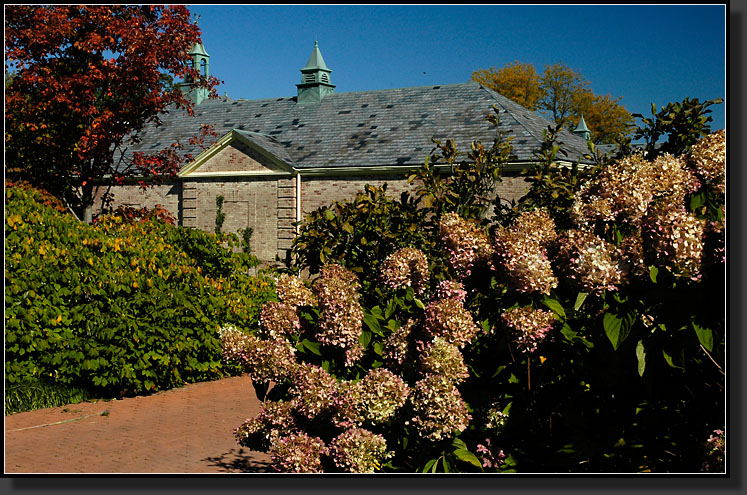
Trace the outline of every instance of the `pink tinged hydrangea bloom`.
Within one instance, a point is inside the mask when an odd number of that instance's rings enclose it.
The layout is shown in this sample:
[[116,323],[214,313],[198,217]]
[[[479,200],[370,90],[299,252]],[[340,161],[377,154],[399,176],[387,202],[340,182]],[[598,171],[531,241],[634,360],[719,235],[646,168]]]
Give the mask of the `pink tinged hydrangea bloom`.
[[402,248],[387,257],[383,263],[380,270],[380,278],[383,284],[390,288],[397,289],[405,287],[412,287],[416,294],[421,294],[427,287],[429,275],[428,266],[428,261],[423,252],[418,249],[412,248]]
[[448,280],[443,280],[438,285],[435,293],[434,298],[438,300],[443,299],[453,299],[463,304],[465,301],[467,294],[466,290],[464,290],[464,285],[460,282]]
[[437,337],[425,347],[420,357],[420,365],[421,371],[425,374],[436,374],[445,377],[454,383],[457,384],[469,377],[469,373],[464,361],[464,357],[457,346],[448,342],[441,337]]
[[322,472],[322,457],[328,454],[328,448],[320,438],[309,436],[305,431],[274,438],[268,451],[271,457],[271,466],[279,472],[302,473],[313,473]]
[[263,402],[261,411],[253,418],[248,419],[233,431],[238,444],[255,451],[266,452],[274,440],[282,436],[298,430],[294,419],[293,410],[296,405],[292,402]]
[[440,337],[446,341],[455,345],[460,348],[471,341],[477,333],[479,329],[470,312],[458,301],[454,299],[444,299],[430,302],[425,311],[425,324],[424,329],[426,334],[429,338]]
[[358,301],[359,295],[357,291],[360,285],[355,274],[338,265],[328,265],[322,268],[319,278],[314,281],[312,288],[317,299],[319,308],[321,312],[316,336],[318,341],[325,345],[335,346],[346,350],[346,365],[350,366],[362,356],[364,350],[360,347],[359,340],[362,329],[363,309]]
[[546,337],[556,322],[554,313],[547,311],[530,307],[519,307],[506,311],[501,318],[506,327],[513,335],[513,340],[522,353],[531,353],[537,350],[538,346]]
[[471,417],[459,391],[453,383],[445,377],[437,375],[428,375],[416,383],[410,399],[414,414],[411,421],[420,436],[426,439],[438,441],[452,436],[465,430],[469,424]]
[[583,228],[599,220],[607,221],[618,220],[635,222],[644,215],[654,195],[654,187],[649,168],[651,164],[637,154],[623,159],[605,168],[595,180],[585,183],[578,192],[570,211],[571,218],[578,226]]
[[251,336],[232,326],[225,326],[220,328],[218,332],[222,345],[223,358],[224,362],[244,367],[249,362],[249,351],[252,340]]
[[713,185],[721,194],[725,194],[726,156],[726,130],[722,129],[700,139],[690,150],[685,157],[688,166],[696,175],[702,181]]
[[407,358],[410,340],[409,339],[414,323],[411,319],[406,324],[395,330],[383,343],[383,356],[388,364],[392,365],[401,366]]
[[338,383],[335,378],[322,368],[313,364],[307,363],[297,367],[290,383],[290,392],[296,399],[297,410],[306,417],[312,419],[321,413],[329,410],[334,406],[338,390]]
[[482,465],[484,468],[493,469],[498,468],[505,463],[506,456],[503,450],[499,450],[494,447],[490,438],[486,438],[484,444],[477,444],[476,451],[481,457]]
[[341,382],[335,405],[336,412],[333,420],[337,426],[347,427],[366,423],[375,424],[384,422],[390,419],[405,403],[410,391],[404,380],[385,368],[378,368],[371,371],[361,380],[357,382]]
[[718,429],[713,431],[713,432],[705,443],[705,457],[702,468],[702,472],[716,472],[721,473],[725,472],[725,467],[724,463],[725,459],[725,447],[726,442],[724,430]]
[[670,154],[663,154],[656,158],[650,165],[647,170],[648,178],[651,184],[652,195],[656,198],[663,198],[670,203],[683,203],[686,195],[695,191],[699,188],[700,183],[696,177],[691,171],[687,169],[685,161],[675,157]]
[[513,230],[502,227],[497,230],[494,241],[496,257],[496,264],[506,277],[510,288],[516,291],[524,293],[537,292],[547,294],[558,285],[558,281],[553,272],[551,264],[547,256],[546,248],[531,238]]
[[645,249],[648,256],[653,259],[656,266],[669,268],[675,275],[697,279],[700,275],[700,270],[703,254],[703,238],[705,230],[705,222],[697,218],[681,207],[659,204],[648,213],[643,223],[643,235]]
[[464,278],[470,275],[472,268],[476,263],[484,261],[489,262],[494,252],[487,234],[477,226],[462,218],[455,213],[445,213],[439,221],[439,236],[447,253],[449,266],[454,270],[459,277]]
[[276,302],[272,301],[264,304],[261,310],[259,320],[260,324],[260,328],[256,335],[267,340],[283,339],[287,336],[295,334],[300,330],[300,321],[296,311],[296,307],[282,302]]
[[361,428],[350,428],[339,435],[329,444],[329,455],[333,460],[338,469],[345,472],[362,473],[372,473],[379,470],[382,465],[394,454],[387,450],[386,440],[382,436]]
[[558,240],[556,259],[560,270],[564,275],[566,279],[571,281],[585,292],[599,292],[605,290],[616,290],[624,281],[626,277],[626,263],[620,251],[613,245],[589,232],[573,229],[564,233]]
[[248,360],[245,368],[253,381],[260,383],[279,382],[293,376],[298,366],[295,356],[296,349],[286,340],[263,340],[250,335],[247,340],[247,346]]
[[295,307],[302,306],[309,306],[315,304],[315,299],[313,293],[304,283],[300,278],[286,274],[280,274],[276,281],[276,292],[280,301],[287,304]]

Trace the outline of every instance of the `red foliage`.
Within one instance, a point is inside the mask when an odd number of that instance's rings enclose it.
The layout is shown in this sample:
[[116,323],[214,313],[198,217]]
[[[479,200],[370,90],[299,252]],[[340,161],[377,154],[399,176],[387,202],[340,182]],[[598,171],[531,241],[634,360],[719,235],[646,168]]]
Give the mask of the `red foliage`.
[[6,34],[6,69],[12,74],[6,92],[6,170],[21,171],[20,175],[38,184],[60,189],[66,200],[80,205],[93,204],[92,185],[108,181],[118,183],[126,176],[162,177],[175,175],[184,159],[177,152],[181,145],[176,144],[150,157],[139,154],[131,164],[119,164],[119,173],[112,176],[115,152],[128,142],[136,141],[138,132],[148,123],[160,124],[158,115],[170,109],[185,110],[192,114],[191,104],[173,83],[174,78],[197,81],[215,96],[216,79],[203,80],[198,71],[190,66],[189,49],[200,40],[200,29],[191,21],[189,11],[185,6],[127,5],[10,5],[5,8]]

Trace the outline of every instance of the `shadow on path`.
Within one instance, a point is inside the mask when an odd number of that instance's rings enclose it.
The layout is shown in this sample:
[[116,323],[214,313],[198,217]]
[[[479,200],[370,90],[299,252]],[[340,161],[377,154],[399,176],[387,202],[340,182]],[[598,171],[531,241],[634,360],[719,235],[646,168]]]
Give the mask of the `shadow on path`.
[[220,468],[221,470],[232,473],[276,473],[271,467],[269,461],[255,458],[258,455],[265,455],[242,448],[233,449],[219,456],[208,457],[201,460]]

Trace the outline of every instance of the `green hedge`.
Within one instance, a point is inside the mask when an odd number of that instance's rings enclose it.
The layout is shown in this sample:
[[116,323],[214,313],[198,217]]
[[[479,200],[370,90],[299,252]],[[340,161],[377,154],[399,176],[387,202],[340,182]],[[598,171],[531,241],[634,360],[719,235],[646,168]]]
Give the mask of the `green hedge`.
[[247,326],[256,324],[260,305],[275,297],[271,281],[247,275],[245,268],[251,264],[244,253],[234,253],[221,236],[175,227],[157,218],[128,219],[122,216],[103,217],[94,225],[87,225],[45,203],[43,193],[24,187],[6,187],[6,227],[5,318],[6,382],[11,385],[32,378],[43,378],[60,384],[82,386],[106,395],[129,395],[171,388],[185,383],[219,378],[226,372],[221,363],[221,346],[217,331],[223,325]]

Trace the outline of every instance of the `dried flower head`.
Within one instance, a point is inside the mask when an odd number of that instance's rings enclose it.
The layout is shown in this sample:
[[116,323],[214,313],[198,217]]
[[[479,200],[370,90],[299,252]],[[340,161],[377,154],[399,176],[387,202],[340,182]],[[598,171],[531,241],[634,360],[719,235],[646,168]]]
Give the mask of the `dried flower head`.
[[721,194],[725,194],[726,156],[726,130],[722,129],[700,139],[691,149],[685,157],[687,164],[701,181],[712,184]]
[[291,381],[289,391],[296,400],[297,410],[306,417],[312,419],[321,413],[332,409],[335,403],[338,391],[338,383],[334,377],[321,367],[308,363],[297,366]]
[[476,447],[476,452],[481,455],[482,467],[490,469],[494,469],[499,467],[504,464],[506,456],[503,450],[500,450],[494,447],[490,438],[486,438],[484,444],[478,444]]
[[621,252],[613,245],[593,234],[582,230],[571,229],[558,238],[556,257],[559,269],[565,276],[566,280],[570,281],[586,292],[597,292],[605,290],[615,290],[624,282],[626,275],[626,263]]
[[699,278],[703,252],[703,239],[706,223],[688,212],[681,206],[674,206],[661,203],[651,208],[643,221],[642,234],[646,253],[656,266],[667,268],[676,275],[695,279]]
[[344,472],[363,473],[371,473],[380,470],[382,464],[394,454],[387,450],[386,441],[383,436],[376,434],[364,429],[355,427],[345,431],[336,437],[329,445],[329,454],[338,469]]
[[400,366],[404,363],[408,354],[409,342],[409,338],[414,324],[413,320],[408,320],[408,322],[397,329],[383,342],[383,355],[388,364]]
[[421,437],[432,440],[439,440],[450,437],[455,434],[465,430],[469,424],[471,417],[458,389],[451,381],[441,375],[428,375],[415,384],[413,392],[410,396],[410,401],[414,414],[411,421]]
[[548,311],[537,309],[530,307],[518,307],[504,312],[501,318],[505,326],[513,335],[513,341],[523,353],[531,353],[535,351],[540,343],[546,338],[556,321],[553,313]]
[[463,284],[459,282],[450,280],[444,280],[439,283],[435,292],[434,299],[454,299],[463,304],[465,302],[467,294]]
[[283,381],[294,374],[298,366],[295,356],[296,349],[288,341],[282,340],[265,340],[252,336],[248,336],[245,347],[248,357],[245,369],[253,381],[260,383],[279,382]]
[[479,329],[471,314],[458,300],[452,299],[444,299],[430,302],[425,310],[425,324],[424,329],[429,338],[441,337],[446,341],[451,343],[461,348],[475,337]]
[[340,384],[340,390],[336,399],[336,413],[333,421],[339,426],[346,426],[361,425],[367,422],[373,424],[384,422],[390,419],[401,406],[405,403],[410,390],[404,380],[385,368],[378,368],[370,371],[362,380],[355,382],[344,382]]
[[494,252],[487,234],[477,226],[454,213],[445,213],[439,221],[439,236],[448,255],[448,263],[460,278],[464,278],[470,275],[473,266],[480,261],[489,262]]
[[300,329],[300,321],[296,311],[296,307],[282,302],[271,301],[264,304],[260,312],[260,328],[257,334],[260,338],[269,340],[280,339],[284,339],[286,336],[296,334]]
[[225,363],[237,365],[244,367],[248,363],[249,357],[248,351],[251,341],[250,335],[233,326],[223,326],[218,331],[222,344],[223,360]]
[[306,432],[298,432],[273,439],[269,451],[272,467],[280,472],[305,473],[311,473],[322,472],[322,456],[327,455],[328,450],[323,441],[317,437],[310,437]]
[[546,248],[535,239],[520,232],[509,228],[501,227],[496,231],[494,242],[496,257],[496,265],[508,280],[508,286],[513,290],[524,293],[537,292],[547,294],[558,285],[558,281],[553,272],[551,264],[547,256]]
[[313,293],[304,283],[300,278],[286,274],[280,274],[276,281],[276,292],[280,301],[289,305],[297,307],[314,305],[315,301]]
[[420,357],[420,367],[424,374],[437,374],[442,376],[457,384],[469,377],[469,373],[464,361],[464,357],[457,346],[448,342],[440,337],[435,337],[425,348]]
[[248,419],[233,431],[238,444],[256,451],[267,452],[273,440],[282,435],[297,431],[297,426],[294,419],[293,410],[296,405],[292,402],[263,402],[260,411],[254,418]]
[[725,473],[725,467],[724,463],[725,459],[725,446],[726,442],[724,430],[718,429],[713,431],[713,432],[705,443],[705,456],[702,468],[700,469],[705,472]]
[[415,248],[403,248],[398,250],[386,258],[381,267],[380,272],[380,277],[383,284],[391,288],[396,289],[406,287],[412,287],[416,294],[421,294],[427,287],[429,275],[428,266],[428,261],[423,252]]
[[327,265],[320,271],[320,277],[316,279],[312,285],[312,289],[317,299],[319,308],[321,312],[316,336],[319,342],[325,345],[335,346],[346,350],[346,362],[349,367],[361,357],[364,349],[360,348],[359,339],[362,329],[363,309],[358,301],[359,295],[357,291],[360,285],[355,274],[338,265]]
[[664,154],[657,157],[646,170],[647,177],[651,185],[651,190],[654,198],[665,198],[667,202],[679,204],[684,202],[686,195],[697,190],[700,185],[700,183],[696,177],[687,167],[685,161],[675,157],[670,154]]

